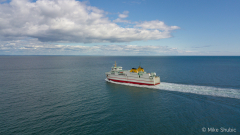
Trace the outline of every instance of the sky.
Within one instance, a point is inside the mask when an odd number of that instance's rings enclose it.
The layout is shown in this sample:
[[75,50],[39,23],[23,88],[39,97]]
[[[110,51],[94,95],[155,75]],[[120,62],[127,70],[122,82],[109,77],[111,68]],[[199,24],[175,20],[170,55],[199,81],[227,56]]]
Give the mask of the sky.
[[0,0],[0,55],[85,55],[124,56],[240,56],[240,0],[137,0],[62,0]]

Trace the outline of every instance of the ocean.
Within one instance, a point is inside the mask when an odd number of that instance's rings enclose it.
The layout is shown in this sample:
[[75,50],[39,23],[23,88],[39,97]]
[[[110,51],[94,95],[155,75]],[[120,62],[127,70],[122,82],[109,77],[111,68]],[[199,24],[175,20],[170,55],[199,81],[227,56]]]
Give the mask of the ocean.
[[[5,135],[22,134],[26,135],[31,134],[59,134],[96,135],[119,135],[124,134],[138,135],[155,134],[159,135],[172,134],[196,135],[210,133],[215,133],[240,134],[240,57],[221,56],[0,56],[0,134]],[[140,63],[146,72],[156,72],[161,80],[161,84],[156,86],[142,86],[127,84],[124,85],[107,81],[104,73],[109,71],[115,62],[116,61],[118,66],[122,66],[124,70],[129,70],[134,67],[137,68]]]

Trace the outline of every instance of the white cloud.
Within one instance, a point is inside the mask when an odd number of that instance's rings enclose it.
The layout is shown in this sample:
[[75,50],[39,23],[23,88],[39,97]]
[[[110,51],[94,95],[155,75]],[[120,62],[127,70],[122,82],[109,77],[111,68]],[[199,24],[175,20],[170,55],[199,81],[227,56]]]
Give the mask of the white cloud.
[[4,41],[0,41],[0,54],[20,54],[18,55],[24,54],[35,55],[40,54],[44,54],[49,55],[56,54],[60,55],[64,54],[73,55],[80,55],[84,54],[91,55],[169,55],[184,54],[189,52],[182,50],[181,50],[177,48],[173,48],[166,46],[158,46],[148,45],[144,46],[136,45],[114,45],[116,44],[108,45],[98,45],[92,46],[74,45],[52,44],[44,42],[41,42],[36,39],[28,39],[24,40]]
[[118,16],[120,17],[112,21],[118,23],[120,22],[121,23],[130,23],[130,21],[126,20],[123,19],[127,17],[128,17],[128,13],[130,13],[128,11],[124,11],[123,14],[119,14]]
[[41,42],[39,41],[35,38],[28,38],[24,40],[1,41],[0,42],[0,54],[3,55],[104,55],[127,56],[147,56],[170,55],[204,55],[202,56],[209,55],[214,55],[218,56],[227,55],[225,56],[234,55],[239,56],[239,52],[219,51],[218,50],[214,51],[203,51],[203,50],[188,48],[190,49],[181,49],[167,46],[163,46],[159,45],[158,46],[152,45],[140,46],[142,45],[118,45],[114,44],[108,45],[96,45],[92,46],[82,45],[75,45],[53,44],[46,42]]
[[138,24],[134,26],[136,27],[140,27],[144,29],[155,29],[159,30],[168,31],[178,29],[180,29],[180,27],[176,26],[168,26],[165,24],[164,23],[164,22],[156,20],[152,21],[146,21],[142,23],[138,23]]
[[[83,2],[72,0],[39,0],[35,2],[31,2],[27,0],[13,0],[9,3],[0,4],[0,40],[15,40],[22,39],[28,37],[32,38],[36,38],[40,41],[45,42],[79,42],[83,43],[96,42],[127,42],[143,40],[153,40],[172,37],[170,31],[180,27],[174,26],[160,25],[160,21],[145,22],[141,24],[137,24],[135,28],[125,28],[121,27],[107,18],[106,16],[106,12],[95,7],[87,5]],[[122,18],[126,18],[128,15],[127,11],[119,15],[120,19],[114,22],[127,22],[126,20],[122,20]],[[152,24],[155,26],[150,26]]]
[[130,13],[128,11],[124,11],[123,14],[119,14],[119,18],[124,18],[128,17],[128,13]]
[[130,21],[126,20],[121,19],[123,18],[118,18],[114,20],[113,21],[113,22],[120,23],[130,23]]

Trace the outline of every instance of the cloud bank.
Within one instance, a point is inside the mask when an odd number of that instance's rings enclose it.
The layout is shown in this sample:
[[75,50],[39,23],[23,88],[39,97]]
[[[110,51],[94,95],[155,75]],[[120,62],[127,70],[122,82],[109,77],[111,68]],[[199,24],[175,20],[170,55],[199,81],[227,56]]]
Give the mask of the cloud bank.
[[[13,0],[9,3],[0,4],[0,40],[5,41],[17,40],[27,38],[35,38],[42,42],[73,42],[86,43],[109,42],[127,42],[145,40],[154,40],[171,37],[171,31],[180,28],[177,26],[167,26],[162,22],[157,20],[148,22],[138,23],[132,28],[125,28],[120,26],[113,21],[109,20],[106,12],[95,7],[87,5],[86,3],[73,0],[38,0],[35,2],[31,2],[27,0]],[[126,10],[123,14],[119,14],[119,22],[124,18],[128,17],[128,13]]]
[[189,53],[191,52],[184,51],[177,48],[173,48],[166,46],[159,46],[147,45],[143,46],[139,45],[118,45],[114,44],[106,45],[96,45],[92,46],[82,45],[74,45],[52,44],[45,42],[41,42],[36,39],[29,39],[25,40],[5,41],[0,41],[0,53],[4,54],[23,55],[21,54],[34,55],[40,55],[44,54],[49,55],[66,55],[64,54],[71,55],[123,55],[165,55],[180,54]]
[[0,54],[3,55],[103,55],[110,56],[108,55],[115,56],[159,56],[164,55],[164,56],[168,55],[172,56],[173,55],[184,56],[188,55],[193,56],[191,55],[206,56],[213,55],[220,56],[227,55],[225,56],[234,55],[239,56],[239,52],[217,51],[219,50],[213,51],[204,51],[200,49],[182,49],[173,47],[157,45],[144,45],[146,46],[138,45],[129,45],[125,44],[119,45],[116,44],[98,45],[91,46],[87,45],[75,45],[55,44],[44,42],[39,41],[35,38],[30,38],[23,40],[1,41],[0,42]]

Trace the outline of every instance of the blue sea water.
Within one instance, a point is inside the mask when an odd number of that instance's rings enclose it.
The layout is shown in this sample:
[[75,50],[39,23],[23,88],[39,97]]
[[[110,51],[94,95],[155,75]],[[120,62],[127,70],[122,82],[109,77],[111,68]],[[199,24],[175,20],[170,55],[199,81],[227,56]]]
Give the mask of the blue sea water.
[[[203,57],[183,56],[179,57],[161,56],[156,57],[96,56],[0,56],[0,134],[78,134],[85,135],[94,134],[98,135],[137,134],[201,134],[217,132],[222,132],[232,134],[240,134],[240,57]],[[106,81],[105,72],[108,72],[115,62],[124,69],[130,69],[134,67],[138,67],[140,62],[142,67],[148,72],[155,72],[161,77],[161,84],[157,86],[152,86],[122,85]]]

